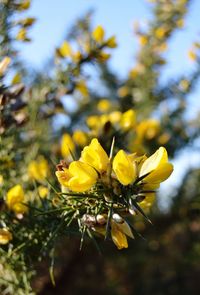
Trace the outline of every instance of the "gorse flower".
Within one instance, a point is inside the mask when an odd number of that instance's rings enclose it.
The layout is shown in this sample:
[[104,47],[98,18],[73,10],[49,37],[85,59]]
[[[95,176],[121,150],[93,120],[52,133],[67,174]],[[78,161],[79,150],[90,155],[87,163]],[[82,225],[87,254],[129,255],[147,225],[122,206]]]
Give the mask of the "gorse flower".
[[28,168],[28,172],[29,178],[35,180],[39,182],[43,182],[48,175],[49,171],[49,168],[47,160],[43,157],[41,156],[36,160],[34,160],[29,163]]
[[168,178],[173,170],[173,166],[168,161],[167,151],[164,147],[160,147],[153,155],[148,158],[144,155],[139,157],[136,153],[128,154],[123,150],[119,151],[113,156],[114,148],[113,144],[109,157],[99,142],[97,138],[94,138],[89,145],[84,148],[78,161],[73,161],[69,164],[63,161],[57,167],[56,175],[58,180],[62,186],[62,191],[66,198],[66,203],[73,208],[77,217],[79,226],[81,231],[86,228],[102,235],[107,236],[109,229],[112,240],[119,249],[128,248],[127,236],[133,238],[132,230],[125,218],[140,212],[145,216],[144,210],[149,208],[152,204],[155,198],[155,190],[159,187],[160,183]]
[[23,214],[28,211],[28,207],[22,203],[25,203],[25,196],[24,191],[21,185],[18,184],[13,187],[7,192],[6,199],[6,203],[9,209],[13,211],[17,214]]
[[4,228],[0,228],[0,245],[4,245],[8,243],[12,240],[12,234],[8,229]]
[[120,183],[124,185],[127,185],[133,182],[136,178],[136,167],[135,163],[133,163],[128,155],[122,150],[120,150],[116,155],[113,160],[113,170],[115,173]]
[[100,144],[97,139],[93,139],[90,144],[90,145],[85,147],[82,152],[81,155],[81,161],[90,165],[94,168],[99,172],[103,172],[106,171],[109,163],[109,159],[108,156],[105,151]]

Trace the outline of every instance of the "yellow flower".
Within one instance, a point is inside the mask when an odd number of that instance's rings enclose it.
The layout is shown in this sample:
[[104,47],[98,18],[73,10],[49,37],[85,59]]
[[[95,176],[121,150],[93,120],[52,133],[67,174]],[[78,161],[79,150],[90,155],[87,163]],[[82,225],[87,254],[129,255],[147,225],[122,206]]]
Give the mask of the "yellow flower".
[[139,173],[139,177],[141,177],[147,174],[148,174],[144,179],[144,181],[149,183],[152,184],[158,184],[158,186],[163,181],[167,179],[171,174],[173,170],[173,166],[172,164],[168,162],[168,155],[166,150],[164,147],[160,147],[153,155],[146,159],[142,165],[141,169]]
[[127,185],[135,181],[136,177],[136,168],[135,163],[131,161],[131,160],[126,153],[122,150],[120,150],[116,155],[113,160],[113,170],[115,173],[119,182],[123,184],[123,185]]
[[18,10],[26,10],[30,7],[31,1],[29,0],[24,0],[26,1],[22,1],[22,2],[18,4]]
[[39,182],[44,181],[45,179],[48,175],[49,169],[47,160],[43,157],[42,156],[35,160],[31,161],[28,166],[28,173],[30,178],[35,180]]
[[129,238],[134,238],[134,237],[131,230],[129,225],[128,224],[119,214],[115,213],[112,215],[111,224],[111,236],[114,243],[117,247],[119,249],[128,248],[127,236],[131,237]]
[[0,63],[0,76],[2,76],[5,72],[9,65],[11,61],[12,60],[8,57],[5,57]]
[[197,59],[197,55],[193,50],[189,50],[188,52],[188,56],[191,61],[196,61]]
[[63,57],[71,57],[73,52],[71,47],[70,44],[66,41],[64,41],[61,46],[58,50],[59,54]]
[[62,171],[56,171],[56,175],[60,184],[67,188],[68,188],[72,191],[77,192],[84,192],[88,190],[96,183],[98,176],[98,175],[94,168],[93,168],[89,165],[80,161],[74,161],[69,165],[69,169],[65,168],[64,167]]
[[27,30],[25,28],[21,28],[18,32],[16,38],[16,40],[21,41],[30,41],[30,40],[27,36]]
[[98,176],[97,172],[89,165],[80,161],[75,161],[71,163],[69,167],[69,172],[72,176],[68,182],[68,186],[70,190],[77,192],[83,192],[88,190],[96,183]]
[[177,20],[176,24],[178,28],[183,28],[184,26],[184,19],[180,19],[178,20]]
[[165,37],[167,30],[165,28],[161,27],[160,27],[156,29],[154,33],[155,33],[155,36],[159,39],[163,39]]
[[17,22],[19,24],[20,24],[25,27],[28,27],[35,23],[36,19],[31,17],[27,17],[29,18],[26,18]]
[[17,84],[21,82],[21,77],[20,73],[16,73],[12,79],[11,84]]
[[139,42],[141,46],[145,46],[148,42],[148,37],[145,35],[140,35],[139,38]]
[[125,86],[123,86],[119,88],[117,92],[119,97],[122,98],[127,96],[130,92],[130,91],[129,87]]
[[0,187],[3,185],[4,181],[4,179],[2,175],[0,175]]
[[74,132],[72,137],[75,143],[82,147],[83,147],[87,144],[88,140],[87,134],[81,130],[78,130],[74,131]]
[[92,33],[92,36],[94,40],[98,43],[102,43],[104,38],[105,32],[102,26],[98,25],[94,30]]
[[4,245],[7,244],[11,239],[12,241],[12,233],[5,228],[1,228],[0,231],[0,245]]
[[158,137],[158,143],[161,145],[165,145],[170,139],[170,134],[166,132],[163,133],[163,134]]
[[138,141],[141,141],[145,139],[151,140],[152,139],[160,132],[160,124],[158,120],[154,119],[148,119],[139,123],[136,128],[137,138]]
[[111,224],[111,236],[114,243],[117,247],[120,250],[124,248],[128,248],[128,244],[126,235],[121,231],[119,229],[117,225],[118,224],[112,221]]
[[114,36],[111,37],[107,40],[106,44],[109,48],[113,48],[117,47],[116,37]]
[[181,81],[180,79],[179,86],[180,87],[182,91],[187,91],[189,89],[190,85],[190,81],[189,81],[186,79],[182,79]]
[[107,112],[111,107],[111,102],[107,99],[101,99],[98,103],[97,105],[97,109],[101,112]]
[[9,209],[14,211],[17,214],[22,214],[28,211],[28,207],[23,204],[21,204],[25,202],[25,197],[24,192],[22,186],[18,184],[11,188],[7,193],[6,199],[6,203]]
[[110,54],[103,51],[102,50],[99,54],[97,59],[99,60],[97,61],[103,62],[107,61],[110,57],[111,55]]
[[95,168],[98,172],[105,172],[107,169],[109,163],[109,159],[108,156],[105,151],[100,144],[96,138],[94,138],[91,142],[89,146],[86,146],[83,150],[81,154],[81,161],[90,165]]
[[72,154],[70,153],[73,153],[75,149],[75,145],[73,141],[71,136],[69,134],[65,133],[65,135],[64,133],[61,139],[61,154],[63,158],[66,158]]
[[88,116],[86,120],[86,122],[89,128],[94,129],[98,129],[99,123],[99,116],[95,115],[91,115],[93,116]]
[[121,119],[122,113],[119,111],[114,111],[110,113],[109,116],[109,121],[113,124],[119,123]]
[[84,80],[80,80],[76,85],[76,90],[80,92],[85,98],[86,95],[87,97],[89,93],[88,92],[88,88],[85,81]]
[[79,51],[77,51],[72,54],[72,58],[73,62],[78,63],[82,58],[83,57],[81,52]]
[[120,125],[123,130],[127,130],[126,131],[135,126],[136,120],[136,115],[134,111],[130,109],[130,110],[127,111],[123,113],[121,118]]
[[46,187],[41,185],[41,186],[38,187],[38,192],[40,197],[43,198],[47,197],[48,193],[49,193],[49,189]]
[[145,195],[145,199],[141,202],[140,201],[139,205],[143,210],[147,210],[151,207],[155,200],[155,193],[149,193]]
[[69,186],[68,185],[68,182],[72,176],[71,174],[67,168],[62,168],[64,169],[60,171],[56,171],[56,173],[55,173],[58,179],[59,183],[65,187]]

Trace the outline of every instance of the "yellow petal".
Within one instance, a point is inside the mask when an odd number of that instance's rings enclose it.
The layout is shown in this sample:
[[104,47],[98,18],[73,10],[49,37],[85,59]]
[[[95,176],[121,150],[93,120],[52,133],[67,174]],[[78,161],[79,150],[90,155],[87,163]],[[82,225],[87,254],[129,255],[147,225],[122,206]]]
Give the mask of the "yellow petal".
[[109,48],[113,48],[117,47],[116,37],[114,36],[111,37],[107,40],[106,44]]
[[135,126],[136,120],[136,115],[134,111],[130,109],[131,110],[129,110],[122,114],[121,121],[120,120],[120,125],[123,130],[127,130]]
[[116,223],[112,221],[111,224],[111,236],[114,243],[116,245],[119,250],[124,248],[128,248],[128,244],[126,236],[123,232],[120,231]]
[[69,186],[68,185],[68,182],[72,176],[68,169],[67,168],[63,168],[63,170],[61,171],[56,171],[56,173],[55,173],[60,184],[64,186],[65,187]]
[[14,211],[16,213],[25,213],[28,209],[28,207],[21,203],[23,203],[25,199],[24,191],[21,185],[16,185],[10,189],[7,193],[6,198],[6,203],[9,209]]
[[12,241],[12,234],[5,228],[1,228],[0,231],[0,245],[4,245],[7,244],[11,239]]
[[72,137],[75,143],[82,147],[83,147],[87,144],[88,140],[87,134],[81,130],[78,130],[74,131],[74,132]]
[[92,36],[95,41],[99,43],[103,42],[104,37],[105,33],[105,32],[102,26],[98,25],[94,30],[92,33]]
[[73,153],[75,149],[75,145],[73,141],[71,136],[69,134],[65,133],[62,137],[61,142],[61,154],[63,158],[66,158],[71,155],[71,151]]
[[67,41],[64,41],[61,46],[58,50],[62,57],[71,57],[72,55],[72,49],[70,45]]
[[49,168],[47,160],[43,157],[41,156],[36,160],[34,160],[29,163],[28,168],[28,174],[30,179],[33,179],[39,181],[37,182],[41,182],[44,181],[46,177],[47,177],[49,172]]
[[131,238],[134,238],[132,231],[129,225],[119,214],[115,213],[114,213],[112,217],[116,224],[116,225],[120,231]]
[[124,185],[127,185],[133,182],[136,178],[136,168],[135,163],[131,161],[127,154],[122,150],[120,150],[116,155],[113,160],[113,169],[116,175],[118,180]]
[[83,192],[88,190],[96,183],[98,176],[98,175],[94,169],[89,165],[80,161],[75,161],[71,163],[69,167],[69,171],[72,176],[68,182],[68,186],[70,190],[78,192]]
[[40,197],[43,198],[47,197],[48,193],[49,193],[49,189],[47,187],[43,186],[39,186],[38,188],[38,192]]
[[139,173],[140,177],[145,175],[149,173],[150,174],[146,176],[144,180],[146,182],[159,183],[167,179],[171,174],[173,170],[173,165],[169,163],[168,162],[168,157],[166,149],[164,147],[160,147],[157,151],[144,162]]
[[4,74],[9,65],[11,61],[12,60],[8,57],[5,57],[0,63],[0,76]]
[[148,193],[147,195],[146,193],[145,199],[141,202],[139,204],[140,207],[145,210],[150,208],[153,204],[155,200],[155,193]]
[[90,165],[95,168],[98,172],[105,172],[107,169],[109,163],[109,159],[108,156],[105,151],[96,138],[94,138],[91,142],[89,146],[86,146],[83,150],[81,154],[81,161]]

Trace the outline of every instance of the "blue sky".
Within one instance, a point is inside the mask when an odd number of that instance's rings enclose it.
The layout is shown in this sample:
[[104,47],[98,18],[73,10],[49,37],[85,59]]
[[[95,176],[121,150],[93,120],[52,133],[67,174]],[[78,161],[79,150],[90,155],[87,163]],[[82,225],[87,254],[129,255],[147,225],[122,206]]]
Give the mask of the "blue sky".
[[[29,44],[20,46],[21,51],[21,55],[31,67],[42,69],[45,61],[53,55],[56,46],[60,45],[68,29],[73,24],[76,19],[92,8],[95,9],[94,21],[94,25],[101,24],[105,29],[108,36],[112,35],[116,35],[119,46],[115,49],[111,63],[113,70],[118,72],[123,77],[134,63],[134,56],[137,50],[138,46],[137,40],[133,34],[133,23],[137,20],[145,25],[152,17],[151,12],[152,4],[144,0],[103,0],[99,1],[95,0],[32,0],[32,7],[26,15],[37,17],[37,22],[30,31],[33,42]],[[169,49],[166,55],[168,61],[163,78],[172,78],[178,74],[183,74],[193,69],[195,65],[190,62],[187,57],[187,53],[193,41],[200,40],[200,19],[199,15],[200,7],[200,0],[193,0],[186,18],[185,27],[180,31],[175,33],[169,44]],[[200,158],[198,154],[194,154],[187,157],[188,152],[184,152],[174,161],[175,167],[175,171],[172,176],[165,184],[162,188],[177,186],[177,182],[187,167],[200,165]],[[200,100],[198,96],[200,95],[200,83],[194,94],[190,96],[190,111],[192,114],[200,108]],[[168,203],[163,199],[162,205]]]
[[[32,0],[32,6],[28,14],[37,18],[37,22],[31,30],[30,34],[33,40],[32,44],[23,45],[21,53],[24,59],[36,68],[42,68],[45,60],[53,54],[55,47],[59,45],[66,34],[67,30],[76,19],[92,8],[95,8],[94,24],[102,24],[105,28],[108,35],[116,34],[119,46],[115,51],[111,63],[114,69],[123,74],[125,74],[130,67],[130,63],[134,61],[134,55],[138,47],[137,41],[133,33],[133,23],[137,20],[144,23],[151,19],[151,10],[152,4],[144,0],[103,0],[99,1],[95,0]],[[192,66],[187,57],[187,51],[193,41],[200,37],[200,21],[199,17],[200,5],[200,1],[193,0],[188,13],[184,29],[174,35],[170,43],[169,50],[167,54],[169,61],[169,65],[166,71],[166,75],[170,76],[176,73],[182,73],[183,67],[186,69]]]

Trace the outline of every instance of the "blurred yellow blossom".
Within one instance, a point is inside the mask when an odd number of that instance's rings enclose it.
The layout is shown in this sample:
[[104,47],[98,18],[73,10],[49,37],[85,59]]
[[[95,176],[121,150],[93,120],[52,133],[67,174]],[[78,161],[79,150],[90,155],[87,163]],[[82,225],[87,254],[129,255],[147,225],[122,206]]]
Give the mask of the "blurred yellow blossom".
[[113,36],[109,38],[106,42],[107,47],[112,48],[118,47],[117,46],[116,38],[117,37]]
[[98,102],[97,107],[97,109],[101,112],[107,112],[111,107],[112,106],[110,101],[107,99],[102,99]]
[[148,193],[147,195],[146,193],[144,200],[140,202],[140,207],[144,210],[148,210],[153,204],[155,200],[155,193]]
[[110,57],[111,55],[110,54],[103,51],[101,51],[98,56],[98,60],[101,62],[103,62],[107,61]]
[[194,49],[193,51],[192,49],[188,51],[188,58],[192,61],[196,61],[197,59],[197,55],[194,51]]
[[158,143],[162,145],[165,145],[170,139],[170,134],[166,132],[165,132],[159,136],[158,139]]
[[119,88],[117,94],[118,92],[119,97],[124,98],[122,97],[126,97],[129,93],[130,91],[129,87],[125,86],[123,86]]
[[9,65],[11,61],[12,60],[8,57],[4,57],[2,61],[0,63],[0,76],[2,76],[5,72]]
[[3,185],[4,181],[3,175],[0,175],[0,187]]
[[76,90],[80,92],[85,98],[86,95],[87,97],[89,93],[88,90],[86,82],[84,80],[80,80],[80,81],[76,83]]
[[90,115],[92,116],[88,116],[86,119],[86,122],[89,128],[94,129],[96,129],[98,127],[99,123],[99,117],[96,115]]
[[99,43],[102,43],[104,39],[105,32],[102,26],[98,25],[94,30],[92,33],[92,36],[95,41]]
[[21,41],[30,41],[30,38],[27,37],[27,30],[24,28],[20,28],[20,29],[17,34],[16,36],[16,40]]
[[16,73],[12,79],[11,84],[17,84],[21,82],[21,77],[20,73]]
[[59,54],[63,57],[71,57],[72,55],[72,49],[70,45],[67,41],[64,41],[61,46],[62,47],[58,48],[58,50]]
[[49,171],[49,168],[47,160],[43,157],[41,156],[36,160],[34,160],[29,163],[28,168],[28,174],[30,178],[31,179],[35,180],[39,182],[43,182],[48,175]]
[[73,153],[75,149],[75,145],[73,141],[71,136],[69,134],[65,133],[65,135],[64,133],[61,139],[61,154],[63,158],[66,158],[72,154],[70,153]]
[[26,10],[30,7],[31,1],[29,0],[25,0],[18,3],[18,10]]
[[109,119],[112,124],[119,123],[121,119],[122,113],[119,111],[114,111],[109,114]]
[[155,36],[159,39],[163,39],[165,36],[167,31],[166,28],[162,27],[157,28],[154,32]]
[[122,114],[120,122],[120,125],[123,130],[127,130],[126,131],[135,126],[136,122],[136,115],[134,110],[131,109],[127,111]]
[[13,187],[7,192],[6,199],[6,203],[9,209],[13,211],[17,214],[22,214],[28,211],[28,207],[22,203],[26,202],[25,201],[25,195],[22,186],[18,184]]
[[81,130],[75,130],[72,136],[74,142],[78,145],[82,147],[84,147],[88,142],[88,137],[86,133]]
[[12,240],[12,234],[8,229],[4,228],[0,228],[0,245],[4,245],[8,243]]
[[189,81],[186,79],[182,79],[179,83],[179,85],[181,89],[181,90],[186,91],[187,91],[190,85],[190,81]]
[[138,40],[139,40],[139,44],[142,46],[145,46],[148,42],[148,37],[145,35],[139,35]]
[[46,187],[41,185],[41,186],[38,187],[38,192],[40,197],[43,198],[47,197],[48,193],[49,193],[49,189]]
[[136,131],[137,137],[138,138],[135,140],[139,142],[144,140],[145,139],[151,140],[152,139],[159,133],[161,129],[159,121],[155,119],[146,119],[148,120],[141,121],[136,127]]

